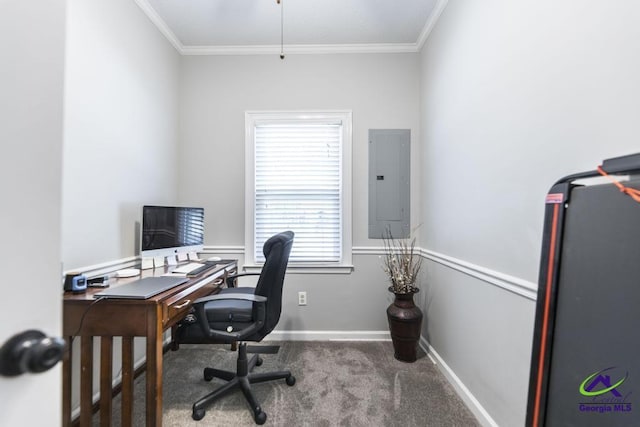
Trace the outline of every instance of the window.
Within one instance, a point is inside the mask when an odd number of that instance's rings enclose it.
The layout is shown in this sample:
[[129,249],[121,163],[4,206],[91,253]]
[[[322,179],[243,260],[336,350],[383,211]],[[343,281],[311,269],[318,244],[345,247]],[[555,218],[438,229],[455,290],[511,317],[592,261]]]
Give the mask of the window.
[[262,246],[271,235],[289,229],[296,234],[289,262],[291,267],[351,267],[351,111],[333,112],[246,112],[246,264],[257,266],[264,262]]

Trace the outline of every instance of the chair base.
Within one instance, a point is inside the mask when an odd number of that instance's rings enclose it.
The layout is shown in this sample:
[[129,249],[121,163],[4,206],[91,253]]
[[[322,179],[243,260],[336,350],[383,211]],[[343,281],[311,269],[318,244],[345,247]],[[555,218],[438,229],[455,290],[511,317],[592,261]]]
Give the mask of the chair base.
[[193,420],[201,420],[205,414],[205,407],[239,388],[250,406],[253,413],[256,424],[264,424],[268,416],[263,412],[252,391],[251,384],[280,379],[285,379],[288,386],[293,386],[295,383],[295,378],[290,371],[278,371],[266,373],[253,373],[253,367],[262,365],[262,359],[256,354],[252,356],[250,360],[247,359],[247,347],[246,343],[240,343],[238,347],[237,372],[233,372],[221,370],[213,368],[204,368],[204,380],[209,381],[215,377],[227,381],[227,383],[200,399],[193,405],[192,416]]

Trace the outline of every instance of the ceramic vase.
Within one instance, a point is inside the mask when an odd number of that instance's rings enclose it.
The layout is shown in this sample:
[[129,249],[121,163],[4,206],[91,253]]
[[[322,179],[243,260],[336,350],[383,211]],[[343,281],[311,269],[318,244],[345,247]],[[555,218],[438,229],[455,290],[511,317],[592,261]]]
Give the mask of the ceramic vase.
[[414,303],[413,297],[417,291],[410,293],[394,293],[392,288],[388,288],[395,296],[394,300],[387,309],[387,316],[394,349],[394,357],[398,360],[406,362],[414,362],[417,357],[417,349],[421,331],[423,315],[422,311]]

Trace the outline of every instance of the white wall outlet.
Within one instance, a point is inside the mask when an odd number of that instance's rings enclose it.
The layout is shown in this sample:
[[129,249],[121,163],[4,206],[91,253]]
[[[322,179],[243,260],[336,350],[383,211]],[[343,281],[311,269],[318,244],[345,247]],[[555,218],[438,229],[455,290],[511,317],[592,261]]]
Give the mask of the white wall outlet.
[[303,291],[302,292],[298,292],[298,305],[302,306],[307,305],[307,293]]

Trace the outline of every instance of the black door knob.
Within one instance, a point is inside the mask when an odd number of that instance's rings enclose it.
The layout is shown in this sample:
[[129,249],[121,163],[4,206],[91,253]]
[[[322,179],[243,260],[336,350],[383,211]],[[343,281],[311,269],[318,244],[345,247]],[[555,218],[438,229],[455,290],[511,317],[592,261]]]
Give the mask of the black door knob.
[[51,368],[62,359],[65,347],[65,342],[62,338],[52,337],[48,337],[42,332],[35,330],[27,330],[8,339],[0,349],[0,375],[7,376],[16,376],[27,372],[36,373],[43,372]]

